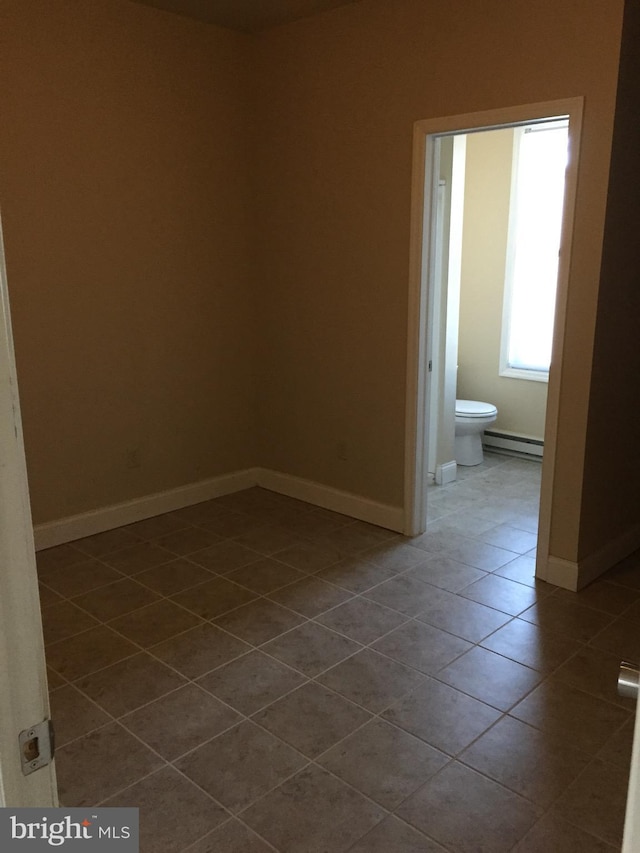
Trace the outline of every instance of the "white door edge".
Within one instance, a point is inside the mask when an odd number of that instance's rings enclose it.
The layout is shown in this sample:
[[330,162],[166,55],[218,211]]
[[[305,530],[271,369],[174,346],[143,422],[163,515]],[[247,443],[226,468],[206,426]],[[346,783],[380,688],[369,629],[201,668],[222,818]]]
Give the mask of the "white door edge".
[[[568,115],[571,151],[579,152],[583,105],[582,97],[502,108],[489,111],[422,120],[414,124],[410,242],[410,268],[408,302],[406,421],[405,438],[405,534],[412,536],[424,532],[426,517],[426,446],[425,433],[428,426],[425,403],[428,398],[428,374],[424,354],[427,350],[428,303],[430,257],[431,209],[427,201],[433,197],[434,183],[438,178],[434,166],[434,141],[437,136],[500,128],[556,115]],[[560,372],[564,334],[578,166],[578,157],[572,157],[568,165],[562,231],[562,251],[559,269],[553,349],[553,362],[550,370],[545,431],[545,452],[542,475],[537,575],[544,578],[549,552],[550,526],[561,379]]]
[[640,714],[636,713],[628,792],[627,797],[622,853],[636,853],[640,848]]
[[54,763],[25,776],[22,771],[18,738],[20,732],[49,717],[49,704],[33,536],[11,324],[3,244],[0,223],[0,568],[0,730],[0,806],[49,807],[58,805]]

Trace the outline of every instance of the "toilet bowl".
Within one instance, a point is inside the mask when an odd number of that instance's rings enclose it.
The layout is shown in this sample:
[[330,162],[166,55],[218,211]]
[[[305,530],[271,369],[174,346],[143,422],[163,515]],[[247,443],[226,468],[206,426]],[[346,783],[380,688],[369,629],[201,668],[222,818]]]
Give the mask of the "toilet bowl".
[[496,422],[498,412],[496,407],[489,403],[477,401],[463,400],[456,400],[455,419],[455,448],[456,464],[464,466],[473,466],[481,464],[483,460],[482,433]]

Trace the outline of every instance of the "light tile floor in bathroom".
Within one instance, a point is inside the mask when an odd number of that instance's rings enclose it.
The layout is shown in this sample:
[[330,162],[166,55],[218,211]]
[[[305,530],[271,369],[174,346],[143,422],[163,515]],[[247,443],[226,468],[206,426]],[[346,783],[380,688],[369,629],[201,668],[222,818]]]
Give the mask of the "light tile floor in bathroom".
[[481,467],[461,470],[457,483],[430,489],[428,533],[409,541],[388,531],[259,489],[252,489],[38,553],[52,708],[59,743],[56,760],[61,802],[67,806],[139,806],[143,853],[434,853],[438,852],[603,853],[620,849],[632,732],[633,703],[616,696],[616,672],[621,657],[636,659],[640,622],[640,554],[629,559],[578,596],[533,580],[540,465],[489,454]]

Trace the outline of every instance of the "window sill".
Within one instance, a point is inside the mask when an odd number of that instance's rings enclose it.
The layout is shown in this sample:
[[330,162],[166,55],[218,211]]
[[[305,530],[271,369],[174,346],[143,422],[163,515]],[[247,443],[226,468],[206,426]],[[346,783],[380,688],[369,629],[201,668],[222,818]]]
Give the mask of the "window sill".
[[507,367],[499,371],[499,376],[508,378],[521,379],[532,381],[548,383],[549,375],[548,371],[530,370],[517,368]]

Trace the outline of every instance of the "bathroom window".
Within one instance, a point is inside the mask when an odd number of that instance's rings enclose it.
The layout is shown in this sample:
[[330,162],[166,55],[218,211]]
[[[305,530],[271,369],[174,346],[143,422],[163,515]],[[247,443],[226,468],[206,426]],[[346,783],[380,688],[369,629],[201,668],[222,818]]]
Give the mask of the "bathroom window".
[[501,351],[500,376],[547,381],[551,356],[568,142],[568,120],[561,119],[515,128],[509,230],[507,248]]

